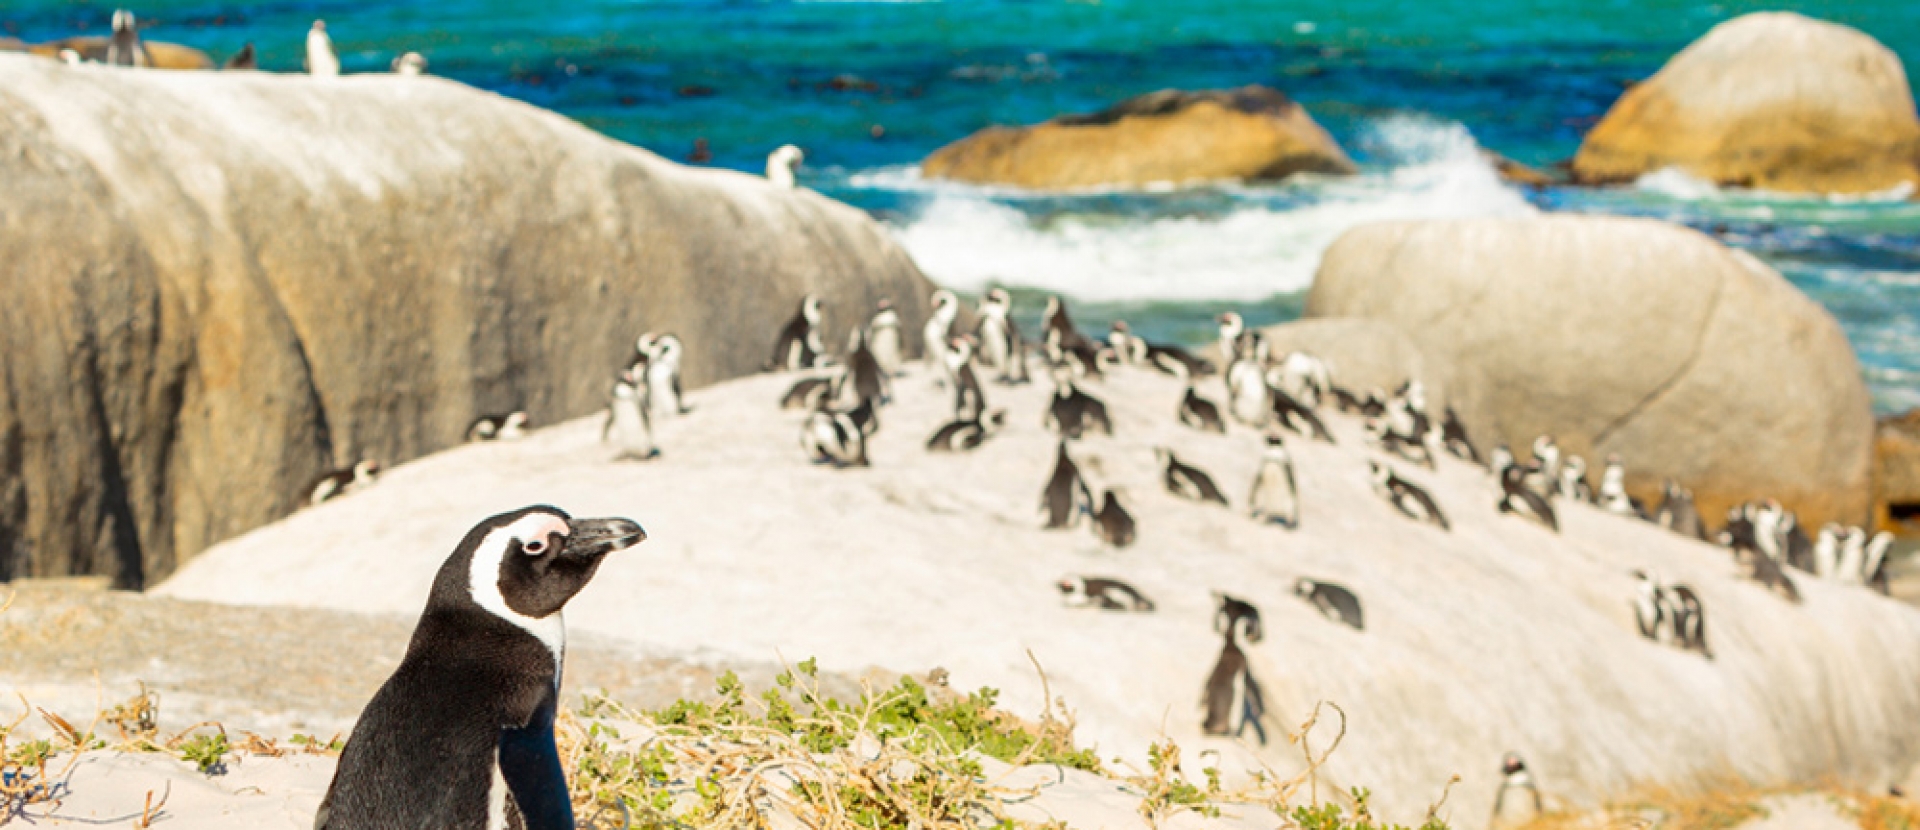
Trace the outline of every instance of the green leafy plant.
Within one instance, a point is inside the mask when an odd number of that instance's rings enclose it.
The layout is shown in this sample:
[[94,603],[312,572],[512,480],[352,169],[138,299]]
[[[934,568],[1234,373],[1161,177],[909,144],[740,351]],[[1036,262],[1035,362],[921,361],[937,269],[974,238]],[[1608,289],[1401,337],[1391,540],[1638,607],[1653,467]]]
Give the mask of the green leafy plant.
[[223,769],[225,756],[231,751],[226,734],[222,731],[196,735],[181,743],[177,749],[182,759],[195,764],[197,769],[204,774],[215,774]]

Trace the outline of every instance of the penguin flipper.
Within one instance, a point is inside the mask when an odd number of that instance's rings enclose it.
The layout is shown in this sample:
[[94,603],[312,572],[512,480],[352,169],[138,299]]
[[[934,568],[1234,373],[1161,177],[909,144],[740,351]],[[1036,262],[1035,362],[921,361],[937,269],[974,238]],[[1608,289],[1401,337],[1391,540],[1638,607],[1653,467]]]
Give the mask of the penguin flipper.
[[575,827],[568,790],[553,733],[554,705],[550,697],[534,714],[525,727],[503,729],[500,734],[498,755],[500,771],[527,830],[556,830]]

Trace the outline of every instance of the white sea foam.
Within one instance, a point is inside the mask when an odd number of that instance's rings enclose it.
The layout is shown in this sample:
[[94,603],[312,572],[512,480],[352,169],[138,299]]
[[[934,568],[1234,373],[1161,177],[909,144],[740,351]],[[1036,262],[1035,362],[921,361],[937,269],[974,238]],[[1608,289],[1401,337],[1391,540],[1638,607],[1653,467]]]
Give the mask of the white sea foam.
[[1904,182],[1884,190],[1853,194],[1814,194],[1781,192],[1762,189],[1724,188],[1711,181],[1693,175],[1677,167],[1666,167],[1641,176],[1633,182],[1636,189],[1681,201],[1696,202],[1836,204],[1840,205],[1902,203],[1908,201],[1916,191],[1913,184]]
[[1210,185],[1229,207],[1200,215],[1178,214],[1183,192],[1161,197],[1160,189],[1102,191],[1123,194],[1126,209],[1115,209],[1114,200],[1029,193],[1011,189],[970,187],[921,179],[917,170],[895,168],[858,174],[848,179],[853,186],[930,193],[932,198],[895,228],[900,240],[934,281],[968,291],[994,283],[1040,288],[1090,300],[1252,300],[1307,288],[1324,250],[1346,229],[1381,220],[1525,214],[1534,211],[1521,194],[1501,182],[1463,126],[1422,117],[1401,116],[1375,122],[1359,142],[1378,163],[1356,177],[1299,177],[1277,186]]

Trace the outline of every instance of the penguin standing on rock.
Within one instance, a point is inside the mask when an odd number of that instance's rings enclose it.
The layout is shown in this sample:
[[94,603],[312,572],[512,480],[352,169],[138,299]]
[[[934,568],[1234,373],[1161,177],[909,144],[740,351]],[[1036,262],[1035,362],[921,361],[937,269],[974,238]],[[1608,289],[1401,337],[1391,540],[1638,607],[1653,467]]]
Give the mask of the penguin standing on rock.
[[[1669,479],[1664,482],[1662,503],[1656,513],[1656,523],[1678,535],[1703,541],[1707,539],[1704,523],[1695,505],[1691,492]],[[1575,458],[1569,461],[1569,470],[1573,462]]]
[[952,381],[943,358],[946,351],[959,310],[958,300],[952,292],[945,289],[938,289],[931,296],[933,311],[923,329],[923,357],[929,365],[937,370],[936,385],[943,385]]
[[996,432],[1005,425],[1006,413],[1005,409],[996,409],[983,417],[971,420],[956,420],[943,425],[928,441],[927,448],[928,452],[945,453],[970,451],[977,448]]
[[1081,515],[1092,511],[1092,499],[1091,492],[1067,451],[1067,444],[1062,439],[1058,447],[1055,467],[1043,492],[1040,508],[1048,513],[1046,529],[1065,529],[1075,525]]
[[803,297],[795,314],[783,327],[777,337],[771,360],[766,368],[770,371],[790,371],[817,367],[825,354],[820,332],[821,306],[819,298],[811,293]]
[[1104,494],[1100,508],[1093,515],[1093,532],[1105,543],[1116,548],[1129,547],[1136,539],[1136,524],[1130,513],[1123,507],[1116,492],[1108,489]]
[[983,387],[973,366],[975,353],[973,340],[968,337],[956,337],[943,357],[955,394],[955,418],[963,420],[978,420],[986,410]]
[[[1221,652],[1206,682],[1201,704],[1204,715],[1202,732],[1210,736],[1239,737],[1250,727],[1263,747],[1267,741],[1263,721],[1265,709],[1261,688],[1253,676],[1246,656],[1235,640],[1242,636],[1250,645],[1262,640],[1258,612],[1246,603],[1221,595],[1222,607],[1216,615],[1216,631],[1223,634],[1224,640]],[[1226,603],[1232,603],[1246,610],[1230,609]]]
[[466,432],[468,442],[507,440],[515,440],[525,435],[529,417],[525,411],[515,411],[510,413],[484,416],[475,420]]
[[1169,493],[1189,500],[1216,503],[1222,506],[1228,506],[1228,500],[1215,484],[1209,475],[1195,467],[1181,463],[1169,448],[1157,447],[1155,453],[1163,468],[1163,483]]
[[394,59],[390,64],[390,69],[394,74],[402,76],[415,77],[425,74],[428,64],[427,59],[418,52],[410,51]]
[[1405,515],[1416,520],[1433,524],[1444,530],[1450,530],[1450,525],[1430,495],[1377,462],[1369,460],[1373,486],[1376,493]]
[[1665,588],[1658,575],[1635,569],[1632,573],[1636,580],[1635,593],[1633,604],[1637,629],[1643,638],[1659,643],[1666,643],[1672,638],[1674,631],[1671,609],[1666,597]]
[[838,375],[825,375],[821,376],[802,378],[794,383],[782,397],[780,408],[784,410],[797,409],[812,410],[817,409],[829,402],[838,379]]
[[890,380],[867,344],[865,332],[857,328],[850,333],[845,372],[841,375],[841,386],[852,388],[854,401],[875,401],[876,405],[890,402]]
[[122,9],[112,12],[112,31],[108,44],[105,62],[109,65],[146,68],[152,66],[152,60],[148,50],[139,37],[135,17],[130,11]]
[[1224,378],[1227,388],[1229,413],[1237,420],[1250,427],[1259,428],[1264,426],[1273,413],[1274,403],[1269,386],[1265,381],[1264,348],[1263,343],[1247,354],[1234,357],[1228,365]]
[[1155,604],[1129,584],[1116,579],[1096,577],[1069,576],[1058,581],[1057,585],[1064,603],[1070,607],[1093,608],[1104,610],[1140,613],[1152,613],[1155,609]]
[[890,377],[896,377],[901,374],[904,361],[903,341],[900,331],[900,319],[890,300],[885,298],[879,301],[877,311],[869,321],[867,335],[868,346],[883,373]]
[[804,159],[804,153],[796,146],[789,144],[777,148],[768,155],[765,168],[766,179],[775,187],[782,189],[793,189],[796,185],[796,168]]
[[314,821],[315,830],[380,830],[384,828],[519,828],[545,830],[574,827],[571,802],[553,729],[558,708],[565,637],[562,607],[590,581],[605,556],[640,544],[647,536],[638,524],[623,518],[575,519],[555,507],[534,506],[486,519],[467,534],[439,570],[403,661],[360,713]]
[[647,388],[652,414],[672,417],[685,414],[692,409],[685,405],[681,389],[681,365],[684,348],[679,338],[672,334],[657,335],[648,331],[636,340],[636,357],[634,368],[637,376],[643,379]]
[[1363,612],[1358,598],[1348,589],[1341,585],[1302,578],[1296,581],[1295,593],[1322,613],[1327,619],[1347,625],[1358,631],[1364,631]]
[[317,505],[334,498],[372,486],[376,481],[381,465],[372,459],[363,459],[347,469],[329,471],[317,478],[307,489],[309,505]]
[[1043,426],[1055,431],[1064,438],[1078,440],[1088,429],[1095,429],[1110,437],[1113,433],[1113,427],[1104,403],[1080,390],[1065,372],[1061,370],[1056,377],[1056,391],[1043,418]]
[[1442,440],[1447,451],[1459,458],[1476,464],[1482,462],[1479,453],[1469,437],[1465,426],[1449,404],[1444,411],[1441,432]]
[[1643,519],[1648,518],[1643,504],[1626,492],[1624,485],[1624,467],[1618,454],[1610,454],[1607,459],[1607,464],[1597,496],[1597,502],[1602,509],[1617,515]]
[[1252,517],[1257,521],[1279,523],[1290,529],[1298,528],[1300,507],[1293,467],[1280,435],[1271,434],[1266,437],[1266,447],[1248,499]]
[[[1331,444],[1336,443],[1330,431],[1312,409],[1297,400],[1283,390],[1274,387],[1269,383],[1266,391],[1276,423],[1305,437]],[[1411,443],[1420,445],[1416,437]]]
[[309,75],[316,77],[336,77],[340,75],[341,65],[334,51],[324,20],[314,20],[306,39],[306,62]]
[[619,450],[614,461],[644,461],[659,457],[660,451],[653,439],[648,387],[644,379],[644,368],[636,367],[621,374],[616,380],[611,391],[607,418],[604,422],[601,439],[603,443],[613,443]]
[[1544,812],[1541,795],[1531,775],[1519,755],[1509,752],[1504,756],[1502,766],[1503,779],[1495,798],[1492,817],[1489,823],[1490,830],[1518,830],[1534,821]]
[[1570,455],[1562,465],[1558,487],[1558,493],[1561,497],[1584,503],[1593,503],[1594,493],[1586,478],[1587,465],[1584,459],[1577,455]]
[[812,412],[803,426],[801,444],[813,463],[830,463],[836,467],[867,467],[871,465],[867,452],[868,439],[879,427],[874,399],[864,399],[852,410],[835,410],[823,407]]
[[1501,479],[1502,496],[1496,508],[1502,513],[1513,513],[1534,521],[1554,532],[1558,532],[1557,518],[1551,504],[1526,484],[1526,475],[1521,467],[1509,466]]
[[1217,405],[1197,394],[1191,380],[1186,385],[1177,416],[1180,423],[1198,430],[1221,434],[1225,434],[1226,428]]
[[996,288],[989,290],[978,307],[979,360],[983,365],[1000,371],[1002,380],[1006,378],[1015,349],[1010,326],[1011,298],[1009,293],[1003,289]]
[[251,71],[257,69],[257,61],[256,52],[253,42],[248,42],[237,52],[226,61],[222,67],[222,71]]

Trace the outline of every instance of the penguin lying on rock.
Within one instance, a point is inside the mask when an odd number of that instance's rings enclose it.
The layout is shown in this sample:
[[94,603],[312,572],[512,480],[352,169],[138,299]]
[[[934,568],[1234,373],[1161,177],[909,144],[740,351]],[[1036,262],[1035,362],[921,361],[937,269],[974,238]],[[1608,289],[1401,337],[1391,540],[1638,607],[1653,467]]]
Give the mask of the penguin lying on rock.
[[555,507],[534,506],[486,519],[468,533],[438,571],[404,659],[359,716],[314,821],[315,830],[373,830],[387,828],[573,828],[571,802],[554,735],[565,634],[561,608],[590,581],[604,557],[646,540],[641,526],[625,518],[575,519]]

